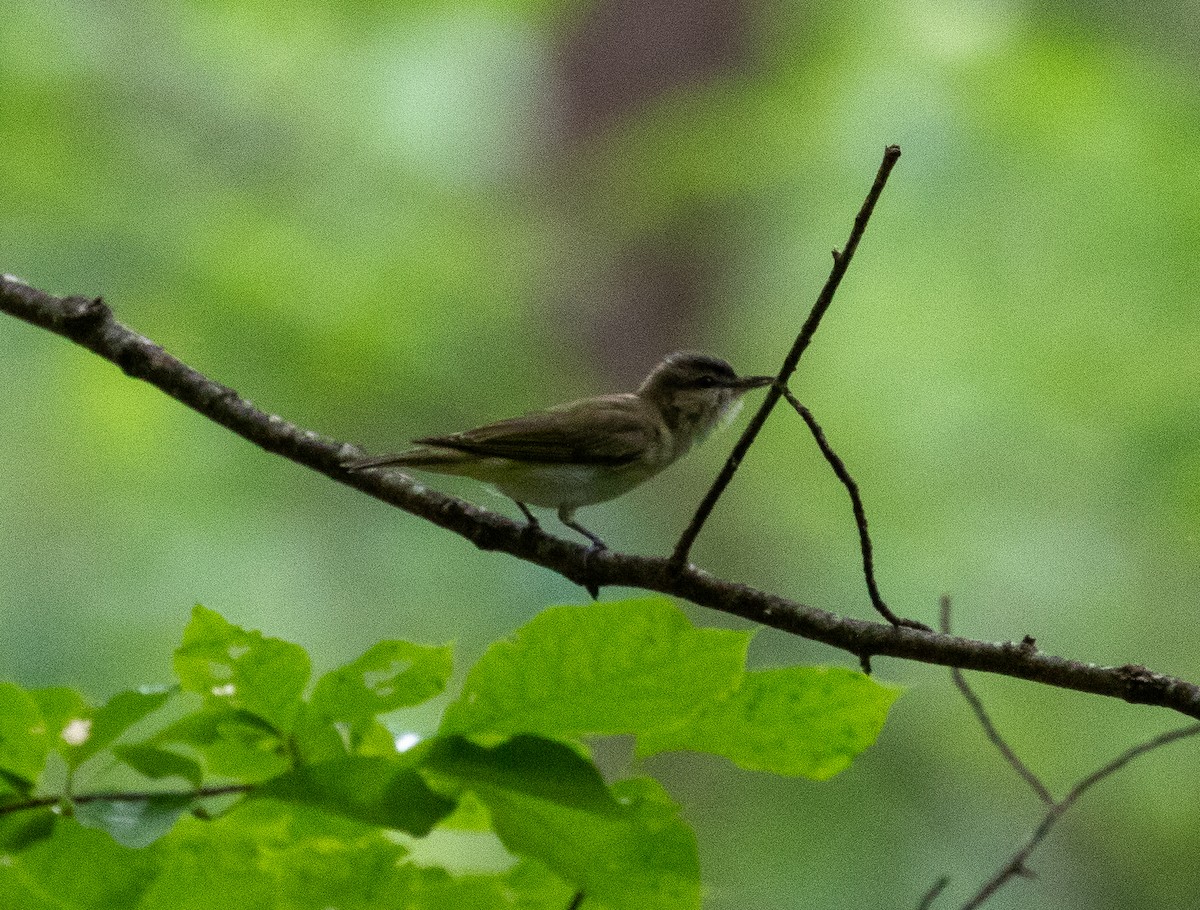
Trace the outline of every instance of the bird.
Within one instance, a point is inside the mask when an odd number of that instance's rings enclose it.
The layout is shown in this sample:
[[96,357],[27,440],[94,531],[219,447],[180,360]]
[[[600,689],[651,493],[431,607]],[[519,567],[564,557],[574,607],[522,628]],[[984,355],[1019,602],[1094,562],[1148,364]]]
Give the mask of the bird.
[[719,427],[730,423],[739,410],[744,392],[775,383],[775,376],[738,376],[731,365],[718,357],[696,352],[673,352],[657,365],[635,391],[585,398],[455,433],[412,440],[415,447],[396,453],[350,459],[341,464],[348,471],[401,467],[440,474],[466,476],[490,485],[515,502],[533,530],[540,526],[529,506],[557,509],[558,520],[590,541],[590,550],[606,549],[605,541],[574,519],[576,509],[616,498],[661,472]]

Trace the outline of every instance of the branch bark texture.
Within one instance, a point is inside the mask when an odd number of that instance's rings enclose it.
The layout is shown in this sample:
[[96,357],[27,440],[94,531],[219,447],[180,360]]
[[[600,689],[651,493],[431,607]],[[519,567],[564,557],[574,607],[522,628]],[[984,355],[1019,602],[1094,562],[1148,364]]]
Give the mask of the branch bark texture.
[[690,564],[681,565],[671,559],[604,550],[590,553],[587,547],[546,534],[459,499],[429,489],[396,472],[349,473],[340,464],[360,452],[351,445],[331,440],[256,408],[235,391],[208,378],[116,320],[108,306],[99,297],[58,297],[7,276],[0,277],[0,311],[68,338],[267,451],[289,459],[463,537],[481,549],[502,552],[553,571],[578,584],[619,585],[666,594],[826,644],[861,658],[884,656],[998,674],[1057,687],[1167,708],[1200,719],[1200,686],[1138,665],[1106,667],[1043,653],[1028,639],[1022,642],[990,642],[845,617],[742,584],[720,579]]

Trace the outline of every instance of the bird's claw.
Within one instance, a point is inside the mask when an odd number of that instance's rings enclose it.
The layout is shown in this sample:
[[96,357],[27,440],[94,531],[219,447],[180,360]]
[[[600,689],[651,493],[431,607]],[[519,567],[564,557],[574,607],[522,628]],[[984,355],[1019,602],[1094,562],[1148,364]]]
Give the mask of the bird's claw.
[[600,584],[590,578],[591,574],[590,563],[595,554],[607,549],[606,545],[598,541],[593,541],[584,554],[584,576],[587,580],[581,583],[594,601],[598,600],[600,587]]

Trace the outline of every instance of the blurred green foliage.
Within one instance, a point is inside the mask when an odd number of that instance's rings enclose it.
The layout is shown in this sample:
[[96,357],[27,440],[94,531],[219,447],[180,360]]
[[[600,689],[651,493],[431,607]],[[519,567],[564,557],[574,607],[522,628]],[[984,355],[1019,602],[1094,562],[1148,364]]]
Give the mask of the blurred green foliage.
[[[55,292],[104,294],[123,321],[269,410],[372,449],[632,383],[670,347],[706,348],[755,373],[782,359],[889,141],[905,149],[865,242],[794,384],[864,488],[884,594],[900,614],[932,619],[940,592],[955,595],[957,630],[991,640],[1034,634],[1044,649],[1100,662],[1134,662],[1197,679],[1195,591],[1200,584],[1200,310],[1200,189],[1193,158],[1200,128],[1197,7],[891,0],[868,4],[746,3],[735,57],[629,106],[601,128],[571,132],[561,115],[573,54],[610,3],[277,3],[14,0],[0,18],[0,268]],[[251,448],[68,344],[10,320],[0,325],[0,629],[0,677],[28,686],[79,685],[100,702],[130,681],[168,680],[164,658],[193,602],[204,601],[238,623],[309,643],[322,672],[389,638],[457,643],[470,656],[550,604],[581,595],[562,579],[472,547]],[[985,876],[1034,821],[1035,804],[998,764],[940,670],[881,661],[875,672],[913,687],[877,748],[830,785],[739,776],[702,759],[672,756],[648,760],[697,827],[710,907],[911,905],[940,871],[953,873],[950,900]],[[780,411],[750,455],[694,553],[709,570],[840,612],[869,616],[847,503],[796,419]],[[1016,886],[992,907],[1190,907],[1199,888],[1193,835],[1200,799],[1174,783],[1196,747],[1182,744],[1089,796],[1035,862],[1043,878]],[[1056,792],[1100,761],[1174,720],[1148,711],[1005,681],[978,681],[999,722]],[[720,436],[653,484],[584,516],[621,549],[666,553],[731,441]],[[750,650],[754,665],[843,660],[811,643],[764,631]],[[635,263],[649,273],[701,275],[695,296],[628,293]],[[651,61],[682,53],[652,22],[635,43]],[[475,486],[446,481],[446,489],[507,510]],[[740,624],[697,611],[705,624]]]

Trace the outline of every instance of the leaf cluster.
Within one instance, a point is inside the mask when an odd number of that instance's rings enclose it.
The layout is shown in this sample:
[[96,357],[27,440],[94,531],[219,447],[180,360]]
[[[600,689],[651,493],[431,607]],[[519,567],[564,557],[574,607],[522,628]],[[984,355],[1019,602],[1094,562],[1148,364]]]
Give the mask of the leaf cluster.
[[[173,659],[177,685],[120,692],[98,707],[66,687],[30,690],[0,683],[0,905],[28,908],[252,907],[291,910],[406,908],[698,908],[702,884],[695,836],[671,797],[649,776],[607,781],[589,755],[588,738],[632,735],[638,758],[681,748],[720,755],[747,769],[822,779],[835,775],[875,740],[897,691],[850,670],[820,667],[747,670],[750,634],[695,627],[671,602],[651,599],[547,609],[509,639],[494,644],[470,671],[435,732],[405,731],[402,712],[443,693],[452,678],[452,648],[385,640],[311,684],[311,659],[301,646],[235,626],[210,609],[196,607]],[[456,872],[413,858],[419,842],[440,830],[497,838],[514,861],[501,871]]]

